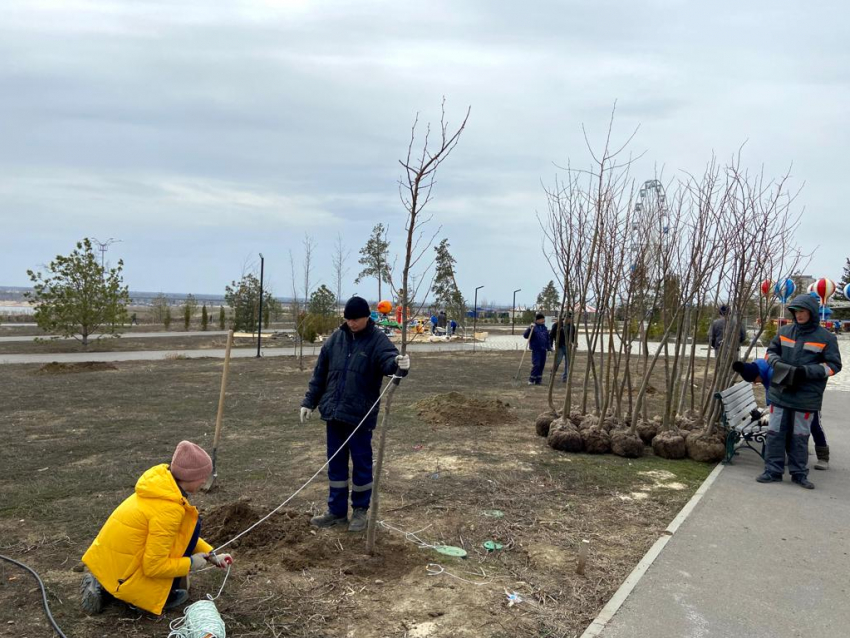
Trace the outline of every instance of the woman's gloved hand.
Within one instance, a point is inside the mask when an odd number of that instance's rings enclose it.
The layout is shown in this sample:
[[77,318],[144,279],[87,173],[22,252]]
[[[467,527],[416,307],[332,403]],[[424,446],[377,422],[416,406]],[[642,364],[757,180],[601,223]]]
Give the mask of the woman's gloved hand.
[[208,566],[207,554],[201,553],[196,553],[191,556],[191,563],[190,572],[196,572],[201,570]]
[[208,561],[212,564],[219,568],[223,569],[233,564],[233,560],[231,554],[210,554],[208,557]]

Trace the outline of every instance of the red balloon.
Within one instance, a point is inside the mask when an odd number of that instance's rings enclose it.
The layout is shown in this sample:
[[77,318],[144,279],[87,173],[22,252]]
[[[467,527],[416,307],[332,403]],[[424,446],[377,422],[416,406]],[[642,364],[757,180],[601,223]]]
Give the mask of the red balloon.
[[768,278],[761,283],[760,289],[763,296],[769,296],[772,292],[773,287],[773,283]]

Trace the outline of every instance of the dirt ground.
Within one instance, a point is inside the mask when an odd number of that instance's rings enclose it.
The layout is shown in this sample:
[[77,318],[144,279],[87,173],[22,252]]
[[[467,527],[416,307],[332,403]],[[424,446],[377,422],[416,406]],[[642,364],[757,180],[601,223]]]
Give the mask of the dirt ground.
[[[613,456],[570,455],[552,450],[535,434],[534,418],[545,406],[545,388],[512,385],[519,353],[416,353],[411,374],[396,394],[385,465],[378,556],[365,555],[363,535],[309,528],[309,516],[325,508],[326,484],[323,474],[280,512],[232,546],[236,563],[218,602],[229,636],[372,637],[453,637],[574,636],[580,634],[712,468],[689,461],[667,461],[650,455],[634,461]],[[0,553],[28,563],[41,574],[49,590],[53,614],[68,636],[89,638],[112,635],[165,637],[177,611],[158,618],[113,603],[98,617],[85,617],[78,606],[79,559],[110,512],[129,494],[142,471],[169,458],[175,444],[184,437],[211,448],[222,361],[201,359],[114,364],[117,369],[72,374],[37,374],[39,366],[0,366],[0,437]],[[298,423],[298,408],[310,373],[288,358],[232,361],[216,489],[191,499],[202,510],[205,537],[217,544],[231,537],[277,506],[321,466],[326,456],[322,422]],[[34,580],[13,566],[0,561],[0,636],[49,636]],[[218,591],[223,574],[214,569],[193,578],[192,600]],[[466,559],[448,557],[416,544],[406,531],[427,543],[460,546],[469,553]],[[575,574],[576,554],[583,538],[590,541],[590,559],[585,576]],[[504,545],[490,553],[482,545],[488,539]],[[516,593],[523,601],[509,606],[507,593]]]

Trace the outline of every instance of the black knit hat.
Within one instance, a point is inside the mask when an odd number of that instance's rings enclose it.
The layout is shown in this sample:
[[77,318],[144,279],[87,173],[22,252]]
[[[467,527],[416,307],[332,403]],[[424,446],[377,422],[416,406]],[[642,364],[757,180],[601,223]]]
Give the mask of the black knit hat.
[[347,302],[344,309],[344,319],[358,319],[371,316],[371,312],[367,301],[361,297],[357,296],[352,296]]
[[543,319],[545,319],[545,315],[542,313],[537,313],[536,316],[536,320]]

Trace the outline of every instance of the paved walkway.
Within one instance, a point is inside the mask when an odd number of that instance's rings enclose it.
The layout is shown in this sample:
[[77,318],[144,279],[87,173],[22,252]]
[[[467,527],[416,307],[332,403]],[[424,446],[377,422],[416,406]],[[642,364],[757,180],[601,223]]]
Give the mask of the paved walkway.
[[760,485],[754,480],[763,468],[757,455],[745,451],[720,473],[712,487],[681,526],[600,635],[604,638],[778,638],[793,637],[846,638],[850,633],[850,437],[846,419],[850,410],[850,393],[832,389],[826,393],[823,420],[833,459],[829,472],[810,471],[810,479],[818,486],[811,492],[792,484],[787,476],[782,484]]
[[[226,335],[228,331],[209,330],[211,331],[190,331],[176,332],[172,331],[162,332],[126,332],[121,334],[122,339],[149,338],[200,337]],[[36,339],[54,339],[58,341],[69,340],[73,340],[75,337],[52,337],[43,335],[4,336],[0,336],[0,343],[7,342],[30,342]],[[103,334],[94,334],[89,338],[93,340],[98,338],[108,336]]]

